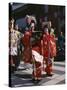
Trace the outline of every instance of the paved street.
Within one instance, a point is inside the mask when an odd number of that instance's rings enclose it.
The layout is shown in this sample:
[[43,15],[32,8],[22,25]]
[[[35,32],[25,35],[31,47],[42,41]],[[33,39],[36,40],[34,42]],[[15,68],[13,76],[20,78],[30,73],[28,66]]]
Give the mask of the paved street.
[[[53,67],[54,69],[53,72],[54,73],[52,77],[47,77],[44,72],[42,72],[44,74],[42,75],[42,80],[37,83],[35,83],[32,81],[32,69],[30,65],[27,66],[28,69],[25,69],[23,70],[22,69],[15,72],[14,74],[12,74],[12,76],[11,75],[12,87],[22,87],[22,86],[45,86],[45,85],[57,85],[57,84],[65,84],[65,62],[56,62],[56,61],[54,62],[54,67]],[[21,64],[23,66],[23,64]],[[24,66],[25,66],[25,65]],[[25,68],[26,68],[26,67]]]

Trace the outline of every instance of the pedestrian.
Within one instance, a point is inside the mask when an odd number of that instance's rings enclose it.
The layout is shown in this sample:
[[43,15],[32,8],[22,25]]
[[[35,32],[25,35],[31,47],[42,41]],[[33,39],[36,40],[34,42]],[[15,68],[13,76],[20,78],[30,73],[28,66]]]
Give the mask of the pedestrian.
[[[44,27],[44,30],[43,37],[41,41],[42,47],[42,55],[44,56],[43,67],[44,72],[45,71],[48,76],[52,76],[52,69],[51,64],[52,66],[52,61],[50,59],[50,52],[51,54],[50,49],[50,36],[47,25]],[[46,66],[45,68],[44,66],[45,64]]]
[[50,35],[50,39],[51,51],[51,56],[54,57],[56,56],[56,41],[55,37],[54,30],[55,29],[51,28]]
[[31,27],[31,16],[27,15],[26,14],[25,20],[26,18],[26,25],[25,29],[24,36],[22,39],[22,43],[24,47],[23,54],[23,59],[24,63],[31,63],[32,53],[32,51],[31,46],[32,48],[31,41],[32,32]]
[[64,43],[65,41],[64,36],[62,31],[61,30],[59,37],[58,35],[58,40],[59,50],[63,52],[64,48]]
[[24,45],[23,56],[23,61],[26,63],[31,63],[32,53],[32,49],[30,40],[31,38],[32,32],[30,31],[25,31],[24,36],[22,39],[23,47]]
[[18,42],[20,38],[20,32],[15,29],[14,26],[14,19],[12,19],[11,22],[11,27],[9,33],[9,59],[10,67],[13,67],[15,71],[16,70],[17,70],[19,60],[18,62]]
[[55,37],[54,30],[55,29],[51,28],[50,33],[50,58],[52,63],[51,66],[53,72],[54,59],[55,56],[56,58],[56,41]]

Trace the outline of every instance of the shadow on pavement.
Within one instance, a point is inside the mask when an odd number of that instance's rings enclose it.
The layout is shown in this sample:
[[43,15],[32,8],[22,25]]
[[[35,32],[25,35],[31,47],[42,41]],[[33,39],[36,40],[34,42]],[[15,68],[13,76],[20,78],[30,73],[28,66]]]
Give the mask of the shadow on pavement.
[[24,78],[27,79],[28,78],[32,78],[32,75],[30,74],[16,74],[14,75],[20,78]]

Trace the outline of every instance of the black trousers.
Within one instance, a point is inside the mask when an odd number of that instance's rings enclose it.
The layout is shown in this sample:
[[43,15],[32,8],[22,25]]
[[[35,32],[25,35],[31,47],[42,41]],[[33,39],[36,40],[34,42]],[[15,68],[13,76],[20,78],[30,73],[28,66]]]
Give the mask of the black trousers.
[[[12,75],[14,72],[15,71],[16,71],[18,66],[20,62],[20,58],[19,55],[15,56],[9,55],[9,87],[12,87],[12,83],[11,79]],[[12,66],[11,64],[11,60],[13,60],[13,62],[15,65],[16,66]]]

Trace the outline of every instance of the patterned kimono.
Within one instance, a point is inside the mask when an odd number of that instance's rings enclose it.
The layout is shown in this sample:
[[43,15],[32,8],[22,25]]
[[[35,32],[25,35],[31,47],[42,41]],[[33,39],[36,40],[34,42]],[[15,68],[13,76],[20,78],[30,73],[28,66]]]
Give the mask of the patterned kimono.
[[50,40],[51,38],[50,43],[51,53],[51,57],[55,57],[56,55],[56,46],[55,35],[50,35]]
[[49,35],[44,34],[43,37],[43,54],[45,58],[49,58],[48,57],[50,53],[50,35],[48,34]]
[[32,48],[32,52],[33,60],[33,71],[32,76],[33,74],[33,79],[37,80],[41,80],[42,72],[42,67],[43,57],[44,56],[40,55],[40,47],[36,46]]
[[[51,74],[52,70],[52,62],[50,58],[51,57],[51,53],[50,40],[51,39],[49,34],[43,34],[43,46],[42,44],[43,49],[43,53],[41,54],[43,54],[46,66],[47,67],[42,69],[45,70],[45,71],[47,74]],[[43,64],[44,64],[44,63],[43,62]]]
[[32,33],[32,32],[28,30],[29,31],[25,31],[24,36],[22,39],[22,42],[24,46],[23,57],[24,62],[27,63],[31,63],[32,55],[32,54],[31,41],[30,41]]

